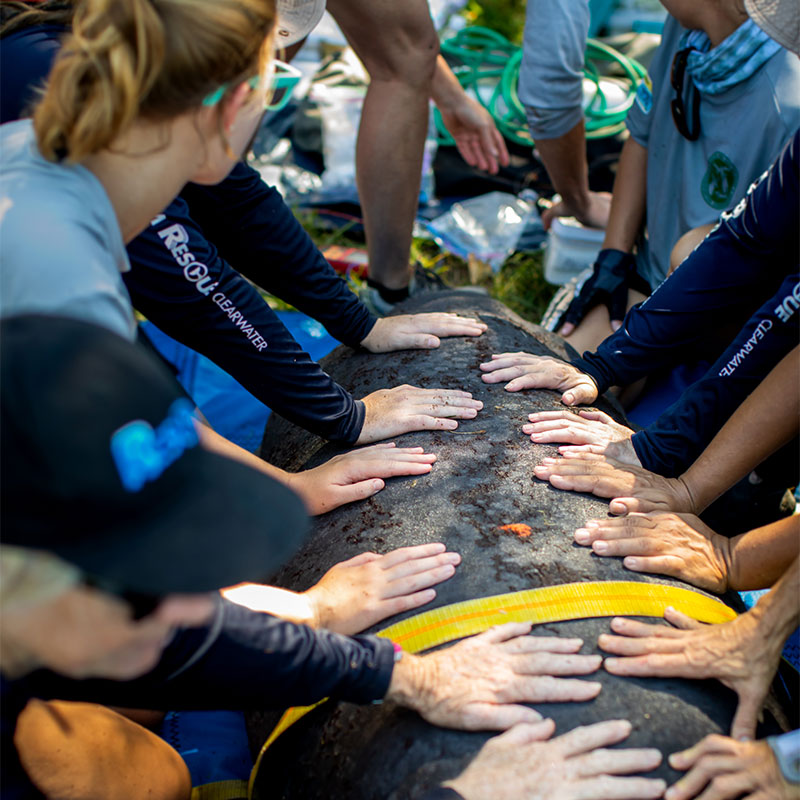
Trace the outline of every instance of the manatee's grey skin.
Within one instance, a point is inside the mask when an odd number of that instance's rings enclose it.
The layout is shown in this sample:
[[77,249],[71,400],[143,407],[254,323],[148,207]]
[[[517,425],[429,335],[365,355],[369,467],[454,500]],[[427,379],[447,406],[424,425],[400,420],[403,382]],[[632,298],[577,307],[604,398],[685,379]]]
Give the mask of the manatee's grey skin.
[[[456,432],[419,432],[395,438],[399,446],[423,445],[439,457],[430,475],[389,480],[384,490],[365,502],[346,506],[316,519],[311,537],[300,553],[273,578],[274,583],[300,591],[312,585],[332,565],[366,550],[384,552],[402,546],[440,540],[463,556],[454,578],[437,588],[437,597],[430,605],[378,625],[376,629],[423,610],[468,599],[569,582],[624,580],[687,586],[667,578],[633,574],[622,567],[620,559],[601,559],[573,543],[573,531],[589,518],[607,515],[608,503],[595,497],[560,491],[532,478],[532,467],[544,457],[558,453],[555,446],[534,445],[519,430],[531,411],[561,408],[558,393],[550,391],[506,392],[501,384],[483,384],[478,365],[495,353],[522,350],[547,355],[566,356],[563,340],[521,319],[496,301],[466,291],[429,294],[404,304],[403,312],[450,311],[478,315],[490,328],[479,338],[444,339],[439,350],[373,355],[340,347],[322,362],[327,371],[357,397],[398,384],[466,389],[485,403],[476,420],[461,423]],[[297,724],[270,748],[257,780],[257,797],[316,798],[409,798],[458,771],[489,735],[435,729],[412,713],[387,705],[365,707],[328,703]],[[727,733],[735,710],[735,695],[714,681],[620,679],[602,671],[590,677],[604,683],[600,696],[589,703],[540,704],[537,710],[557,721],[557,732],[604,719],[627,718],[635,725],[627,745],[659,747],[665,755],[687,747],[709,733]],[[294,470],[320,463],[340,450],[280,419],[272,418],[265,433],[263,455],[278,466]],[[533,635],[557,634],[584,638],[583,653],[597,652],[597,635],[608,630],[608,619],[586,619],[538,626]],[[258,749],[274,725],[277,714],[255,712],[248,719],[252,745]],[[511,522],[528,525],[533,533],[525,538],[500,529]],[[596,407],[624,420],[615,403],[601,399]],[[678,776],[664,763],[655,774],[673,781]]]

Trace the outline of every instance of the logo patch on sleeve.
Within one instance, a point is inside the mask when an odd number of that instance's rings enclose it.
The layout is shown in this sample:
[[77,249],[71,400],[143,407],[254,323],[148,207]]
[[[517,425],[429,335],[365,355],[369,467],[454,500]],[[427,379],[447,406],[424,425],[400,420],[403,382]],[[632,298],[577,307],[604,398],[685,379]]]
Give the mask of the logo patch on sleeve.
[[653,102],[652,83],[649,75],[645,75],[643,79],[639,83],[636,94],[636,103],[644,114],[649,114],[652,109]]

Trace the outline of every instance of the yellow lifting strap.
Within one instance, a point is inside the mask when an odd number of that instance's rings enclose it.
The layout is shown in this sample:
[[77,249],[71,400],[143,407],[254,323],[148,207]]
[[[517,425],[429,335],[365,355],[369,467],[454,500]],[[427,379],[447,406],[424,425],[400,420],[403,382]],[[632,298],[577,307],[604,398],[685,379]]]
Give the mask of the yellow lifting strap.
[[[718,623],[729,621],[737,616],[736,612],[721,601],[693,590],[670,585],[621,581],[599,581],[565,584],[526,590],[464,601],[423,612],[382,629],[375,635],[392,640],[411,653],[417,653],[451,641],[479,633],[493,626],[509,622],[531,622],[535,624],[597,617],[626,616],[663,617],[665,609],[670,606],[701,622]],[[250,777],[250,793],[263,755],[275,740],[296,721],[325,701],[310,706],[287,709],[263,746]]]
[[202,785],[192,788],[190,800],[246,800],[249,796],[249,789],[247,781],[239,779],[231,779]]

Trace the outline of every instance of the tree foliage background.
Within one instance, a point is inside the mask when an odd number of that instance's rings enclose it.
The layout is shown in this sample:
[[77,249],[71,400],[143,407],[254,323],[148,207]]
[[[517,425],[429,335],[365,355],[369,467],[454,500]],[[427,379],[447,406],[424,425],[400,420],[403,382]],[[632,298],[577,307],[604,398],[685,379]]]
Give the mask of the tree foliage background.
[[526,4],[524,0],[469,0],[463,13],[469,25],[480,25],[494,30],[500,33],[517,45],[521,45],[524,25]]

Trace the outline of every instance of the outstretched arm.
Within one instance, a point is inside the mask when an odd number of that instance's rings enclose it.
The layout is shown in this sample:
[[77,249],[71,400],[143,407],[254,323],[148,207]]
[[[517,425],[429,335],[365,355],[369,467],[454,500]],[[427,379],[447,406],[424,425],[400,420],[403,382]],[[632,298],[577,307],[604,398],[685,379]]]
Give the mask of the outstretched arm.
[[547,230],[555,218],[563,216],[574,216],[584,225],[595,228],[605,228],[609,221],[609,213],[612,206],[612,196],[607,192],[594,192],[589,189],[586,149],[585,125],[582,119],[563,135],[552,138],[535,137],[536,148],[554,187],[561,199],[542,213],[542,223]]
[[696,513],[701,512],[730,487],[797,435],[800,422],[800,345],[783,358],[726,423],[701,455],[681,477],[691,496]]
[[301,593],[267,585],[247,583],[223,589],[221,593],[229,600],[252,610],[268,613],[298,624],[304,624],[348,635],[354,635],[389,617],[432,601],[437,596],[433,586],[451,577],[461,559],[457,553],[447,552],[444,544],[433,543],[397,549],[385,555],[367,552],[333,566],[313,587]]
[[310,515],[320,515],[348,503],[365,499],[384,489],[386,478],[404,475],[420,475],[429,473],[437,456],[424,452],[422,447],[396,448],[394,443],[384,443],[338,455],[318,467],[296,473],[290,473],[271,464],[225,438],[205,425],[196,424],[201,443],[205,448],[231,459],[238,461],[264,473],[295,491],[304,502]]
[[772,586],[800,553],[800,517],[793,515],[732,538],[718,535],[694,515],[666,513],[632,514],[622,517],[590,520],[574,533],[577,544],[591,546],[595,555],[623,557],[623,566],[632,571],[668,575],[720,594],[730,589],[741,591],[763,589]]
[[613,498],[610,509],[613,514],[624,514],[636,511],[673,511],[699,514],[718,497],[796,435],[800,426],[800,345],[785,357],[732,416],[693,465],[679,478],[669,478],[592,453],[567,452],[562,459],[546,459],[534,470],[537,477],[549,481],[557,488],[590,492],[602,497]]

